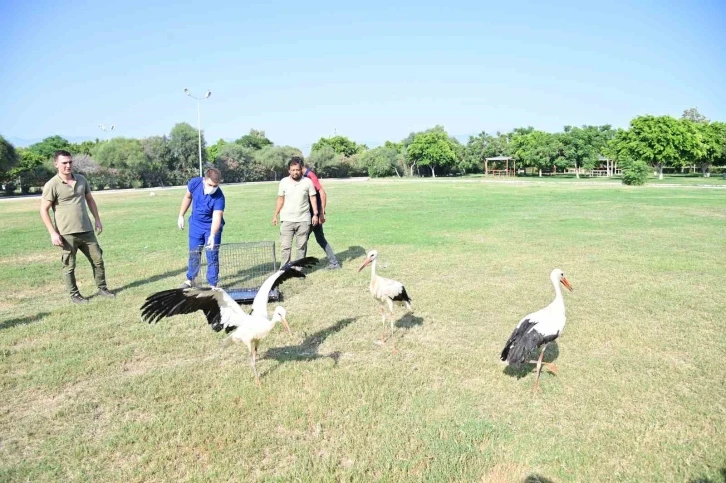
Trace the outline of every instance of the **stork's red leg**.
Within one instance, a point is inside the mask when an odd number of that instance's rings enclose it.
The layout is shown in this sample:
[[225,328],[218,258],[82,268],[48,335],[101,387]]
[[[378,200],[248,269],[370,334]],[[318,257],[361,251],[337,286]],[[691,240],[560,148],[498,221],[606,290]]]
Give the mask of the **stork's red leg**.
[[553,363],[545,362],[542,360],[546,348],[546,344],[542,349],[541,354],[539,360],[530,360],[529,363],[536,364],[540,364],[545,367],[549,370],[554,374],[557,374],[557,368],[555,364]]
[[542,349],[540,353],[540,355],[537,361],[536,375],[536,379],[534,387],[535,394],[538,390],[539,378],[541,373],[542,361],[544,354],[546,346],[546,344]]
[[261,385],[258,372],[256,368],[257,348],[257,344],[255,344],[253,349],[252,356],[252,364],[255,377],[256,383],[258,387],[261,387]]
[[385,344],[385,335],[386,321],[386,317],[385,308],[382,308],[382,316],[383,328],[381,340],[381,344]]
[[[548,369],[548,370],[554,374],[557,374],[557,367],[554,363],[550,363],[542,361],[541,365]],[[532,360],[528,363],[536,364],[539,362],[536,360]]]

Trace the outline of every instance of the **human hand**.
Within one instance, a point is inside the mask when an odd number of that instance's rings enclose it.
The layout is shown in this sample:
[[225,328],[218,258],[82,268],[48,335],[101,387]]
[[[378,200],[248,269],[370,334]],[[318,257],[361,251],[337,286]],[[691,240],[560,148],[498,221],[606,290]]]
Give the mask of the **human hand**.
[[208,250],[213,250],[215,246],[214,236],[213,236],[210,234],[207,245],[204,247]]
[[183,215],[179,215],[177,225],[180,230],[184,230],[185,220]]
[[312,218],[312,226],[314,226],[318,225],[320,221],[319,220],[319,215],[315,214]]
[[279,215],[275,214],[272,219],[272,224],[273,226],[277,226],[278,222],[278,216]]
[[96,220],[95,223],[95,228],[98,235],[100,235],[101,234],[103,230],[103,226],[102,225],[101,220]]
[[61,236],[57,233],[55,232],[51,234],[51,241],[52,245],[57,246],[63,246],[63,240]]
[[319,223],[322,224],[325,222],[326,218],[325,214],[323,212],[319,217]]

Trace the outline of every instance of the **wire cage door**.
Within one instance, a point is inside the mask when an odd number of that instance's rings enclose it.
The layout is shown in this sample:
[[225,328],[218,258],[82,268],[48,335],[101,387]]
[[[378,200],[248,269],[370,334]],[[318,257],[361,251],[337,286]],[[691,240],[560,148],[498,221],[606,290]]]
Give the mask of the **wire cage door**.
[[[275,242],[269,241],[260,242],[245,242],[221,244],[212,250],[208,250],[203,245],[189,251],[190,263],[192,267],[200,266],[197,274],[192,281],[193,285],[199,287],[208,287],[207,274],[217,268],[218,274],[217,286],[225,291],[236,301],[242,303],[251,303],[265,279],[278,269],[275,250]],[[279,301],[281,292],[276,288],[269,294],[269,301]]]

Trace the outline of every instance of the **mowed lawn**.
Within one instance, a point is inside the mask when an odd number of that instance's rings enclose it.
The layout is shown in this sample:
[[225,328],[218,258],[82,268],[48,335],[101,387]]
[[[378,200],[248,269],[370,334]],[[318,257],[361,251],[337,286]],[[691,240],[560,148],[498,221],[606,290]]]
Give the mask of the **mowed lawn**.
[[[186,234],[175,227],[182,189],[96,194],[106,231],[101,235],[110,287],[118,291],[117,299],[72,306],[62,288],[59,250],[51,246],[38,215],[39,199],[0,202],[0,481],[488,481],[613,482],[634,481],[721,482],[726,470],[726,196],[723,189],[481,183],[445,180],[348,182],[325,180],[330,202],[326,233],[345,265],[341,271],[317,270],[282,285],[292,336],[279,326],[260,344],[262,389],[255,387],[245,346],[220,347],[225,334],[211,332],[201,313],[165,319],[153,326],[140,322],[139,308],[148,294],[179,285],[186,265]],[[568,322],[562,338],[548,348],[546,360],[557,361],[558,376],[543,371],[539,395],[533,395],[534,374],[506,371],[498,356],[519,318],[550,303],[554,292],[547,276],[554,267],[562,268],[576,291],[565,294]],[[277,193],[275,183],[223,187],[227,200],[224,242],[278,240],[278,230],[269,225]],[[378,308],[368,292],[370,269],[357,273],[366,249],[379,250],[379,274],[404,282],[413,301],[414,314],[397,311],[396,349],[374,344],[382,329]],[[81,256],[77,272],[82,294],[94,294],[90,268]],[[323,258],[323,251],[312,241],[308,254]]]

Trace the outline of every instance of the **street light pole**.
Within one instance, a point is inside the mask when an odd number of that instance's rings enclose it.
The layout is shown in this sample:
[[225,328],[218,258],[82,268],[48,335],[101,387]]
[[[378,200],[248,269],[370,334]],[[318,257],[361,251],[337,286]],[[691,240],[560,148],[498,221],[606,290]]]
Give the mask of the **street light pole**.
[[200,103],[201,99],[205,99],[211,97],[211,92],[212,91],[208,90],[203,98],[196,97],[191,94],[188,88],[184,88],[184,93],[188,96],[193,98],[197,100],[198,120],[198,143],[199,165],[200,177],[203,177],[202,158],[201,135],[201,118]]
[[100,129],[104,131],[106,133],[107,141],[110,141],[110,131],[113,131],[115,125],[111,125],[108,131],[102,123],[100,126],[99,124]]

